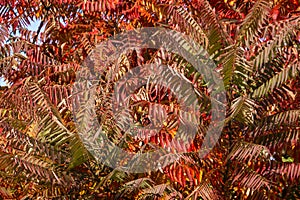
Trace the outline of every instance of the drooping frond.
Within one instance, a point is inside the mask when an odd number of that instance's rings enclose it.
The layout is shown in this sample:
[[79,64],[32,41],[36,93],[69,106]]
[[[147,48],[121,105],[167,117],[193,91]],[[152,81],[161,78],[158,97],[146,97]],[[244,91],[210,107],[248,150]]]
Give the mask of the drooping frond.
[[283,144],[285,146],[295,145],[295,142],[299,141],[300,135],[300,129],[297,128],[299,127],[290,127],[286,126],[288,127],[283,127],[281,128],[268,130],[260,133],[260,129],[259,131],[252,133],[257,136],[255,136],[254,141],[259,144],[264,145],[269,148],[273,150],[271,151],[279,150],[279,145]]
[[236,46],[234,45],[232,45],[225,48],[224,52],[227,52],[222,55],[223,56],[222,61],[221,61],[223,65],[222,73],[223,75],[223,79],[224,85],[228,87],[229,84],[232,79],[234,72],[234,68],[236,61],[237,57],[236,52]]
[[[270,37],[271,34],[273,38],[268,39],[268,41],[263,43],[264,44],[258,44],[259,48],[258,52],[256,54],[253,58],[254,65],[254,69],[258,70],[262,68],[264,64],[268,63],[270,61],[274,58],[275,58],[277,53],[281,51],[280,49],[290,42],[294,34],[295,28],[296,30],[299,25],[299,18],[297,17],[298,18],[287,19],[289,20],[269,25],[264,27],[266,33],[262,36],[263,38],[261,39],[265,40]],[[270,31],[271,33],[267,32]]]
[[180,24],[184,31],[187,31],[187,34],[191,35],[194,38],[205,48],[203,49],[208,49],[208,46],[209,42],[207,36],[204,31],[203,29],[193,17],[182,7],[170,7],[168,13],[172,15],[173,17],[173,21],[178,24]]
[[249,188],[254,191],[262,188],[265,187],[269,189],[271,185],[270,181],[262,175],[258,173],[257,172],[246,165],[241,165],[240,167],[235,170],[233,177],[233,183],[237,182],[238,183],[239,183],[241,187],[244,187]]
[[228,159],[236,159],[240,161],[245,161],[247,162],[252,160],[256,160],[259,156],[263,157],[267,157],[270,156],[270,153],[268,149],[264,146],[256,144],[244,142],[239,142],[234,146],[232,150],[228,156]]
[[300,173],[300,164],[298,163],[277,163],[271,168],[272,172],[277,173],[277,174],[286,178],[291,181],[299,181]]
[[239,93],[245,93],[246,90],[245,90],[248,86],[247,82],[252,79],[249,75],[253,72],[252,66],[252,62],[247,60],[244,55],[245,54],[245,50],[237,45],[238,44],[234,44],[223,49],[223,53],[220,57],[220,62],[223,66],[222,72],[223,76],[223,80],[225,87],[228,87],[231,82],[239,83],[236,85],[241,89]]
[[278,129],[283,126],[290,127],[292,127],[299,123],[300,117],[300,110],[288,110],[290,111],[286,111],[278,113],[273,115],[267,116],[264,118],[258,123],[259,125],[256,129],[255,133],[254,134],[255,136],[264,131],[270,130],[274,130]]
[[[206,0],[193,0],[191,5],[195,6],[195,15],[198,16],[200,21],[201,25],[205,27],[204,29],[208,31],[207,36],[209,38],[210,44],[209,42],[210,47],[209,54],[211,55],[217,52],[211,50],[215,48],[219,44],[231,45],[233,42],[229,35],[225,30],[224,26],[220,21],[216,12],[210,4],[210,2]],[[216,38],[214,39],[211,38]]]
[[87,160],[92,159],[92,157],[86,148],[78,134],[73,134],[71,138],[70,139],[70,144],[71,150],[70,148],[71,157],[71,161],[69,167],[69,169],[71,169],[80,165],[87,161]]
[[246,17],[243,22],[239,31],[237,38],[238,41],[246,44],[246,46],[249,46],[252,39],[254,37],[258,35],[258,31],[261,30],[262,27],[266,21],[269,12],[270,6],[270,2],[267,0],[260,0],[255,3],[255,4],[250,12]]
[[274,90],[274,88],[279,87],[283,84],[287,82],[290,78],[292,78],[296,77],[299,73],[300,70],[299,63],[294,63],[296,64],[290,65],[282,70],[282,71],[278,73],[271,78],[262,85],[255,90],[253,92],[251,96],[255,98],[261,98]]
[[[48,144],[39,141],[18,131],[10,130],[8,125],[4,130],[5,130],[1,136],[2,137],[7,139],[7,143],[3,146],[1,145],[0,151],[1,155],[0,158],[2,163],[0,168],[10,173],[12,168],[18,171],[23,169],[32,173],[32,177],[38,177],[45,180],[52,181],[56,182],[60,184],[65,183],[71,181],[71,178],[67,174],[63,177],[55,173],[59,173],[59,169],[61,164],[65,162],[64,160],[68,154],[62,152],[58,154],[59,150]],[[3,122],[2,124],[0,126],[3,126]]]
[[243,123],[252,124],[254,123],[254,118],[253,120],[256,105],[255,101],[247,97],[240,96],[240,97],[235,98],[232,102],[232,103],[228,116],[227,121],[234,119],[238,121]]
[[[49,144],[41,141],[35,138],[34,137],[38,134],[39,128],[37,123],[32,123],[32,124],[26,131],[26,133],[21,132],[22,130],[12,129],[14,128],[10,127],[14,125],[9,125],[3,122],[2,121],[1,126],[1,127],[5,127],[3,129],[2,136],[6,138],[7,140],[7,147],[13,148],[25,152],[29,155],[34,155],[40,157],[46,156],[54,162],[58,164],[63,164],[69,155],[70,154],[66,151]],[[7,123],[9,123],[9,119],[4,119]]]
[[238,83],[238,85],[242,88],[241,86],[245,87],[247,84],[245,79],[249,79],[249,75],[252,71],[252,63],[248,61],[248,60],[244,58],[244,52],[241,47],[244,47],[244,42],[248,46],[254,36],[256,36],[266,20],[269,8],[269,1],[261,0],[256,2],[252,10],[247,16],[243,22],[239,31],[236,38],[237,42],[229,46],[224,49],[224,56],[223,54],[220,61],[223,65],[222,71],[224,84],[226,89],[232,80]]
[[185,198],[186,200],[191,199],[195,199],[195,200],[199,198],[206,200],[214,199],[218,199],[219,198],[218,193],[209,182],[205,181],[204,182],[200,184],[202,185],[196,187],[194,191],[193,191]]

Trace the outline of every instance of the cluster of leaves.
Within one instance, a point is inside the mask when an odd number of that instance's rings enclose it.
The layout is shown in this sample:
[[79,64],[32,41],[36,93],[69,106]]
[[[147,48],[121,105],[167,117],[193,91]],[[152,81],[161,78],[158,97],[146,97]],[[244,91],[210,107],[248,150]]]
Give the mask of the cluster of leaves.
[[[300,39],[298,2],[289,0],[277,1],[260,0],[256,1],[208,1],[204,0],[180,1],[163,1],[139,0],[135,1],[107,0],[90,1],[80,0],[57,0],[53,1],[35,0],[0,0],[0,22],[1,64],[0,73],[9,83],[9,87],[0,89],[0,198],[7,199],[63,199],[249,199],[300,199],[300,144],[299,140],[300,128],[300,80],[299,45]],[[151,146],[161,146],[178,155],[178,160],[154,172],[133,174],[110,168],[98,162],[88,151],[80,138],[72,113],[73,92],[72,87],[81,64],[92,51],[95,46],[109,37],[135,28],[148,27],[164,27],[185,33],[202,45],[216,64],[222,75],[227,94],[227,113],[224,129],[216,146],[202,159],[196,153],[201,147],[206,128],[211,123],[209,89],[202,78],[186,60],[177,55],[161,50],[146,49],[125,52],[117,63],[119,67],[112,80],[104,76],[100,78],[96,104],[96,111],[99,122],[111,140],[128,151],[139,153],[145,150],[151,150]],[[128,136],[122,127],[115,124],[111,102],[115,82],[123,77],[131,69],[143,64],[148,64],[154,61],[167,65],[191,83],[199,95],[198,99],[186,97],[187,101],[200,102],[201,110],[198,117],[200,122],[198,134],[190,142],[189,146],[173,139],[178,130],[180,105],[170,89],[149,84],[137,90],[130,100],[130,115],[126,121],[133,120],[137,126],[148,126],[151,115],[164,120],[163,127],[157,135],[143,136],[136,138]],[[37,21],[39,26],[36,32],[26,29],[33,21]],[[115,69],[116,63],[109,66],[102,66],[107,74]]]

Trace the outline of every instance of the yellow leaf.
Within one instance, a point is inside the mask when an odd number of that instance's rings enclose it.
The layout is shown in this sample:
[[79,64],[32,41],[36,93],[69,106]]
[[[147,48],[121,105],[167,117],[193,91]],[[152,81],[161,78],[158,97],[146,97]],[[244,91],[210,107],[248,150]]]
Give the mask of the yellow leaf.
[[235,4],[235,0],[231,1],[230,0],[229,5],[232,6]]
[[172,139],[173,138],[175,137],[177,132],[176,129],[172,129],[167,131],[167,132],[172,135]]
[[85,190],[83,190],[79,192],[80,195],[84,195],[85,194]]
[[203,174],[203,172],[204,171],[200,170],[199,175],[199,183],[201,183]]
[[160,22],[162,19],[162,14],[163,13],[159,12],[159,18]]

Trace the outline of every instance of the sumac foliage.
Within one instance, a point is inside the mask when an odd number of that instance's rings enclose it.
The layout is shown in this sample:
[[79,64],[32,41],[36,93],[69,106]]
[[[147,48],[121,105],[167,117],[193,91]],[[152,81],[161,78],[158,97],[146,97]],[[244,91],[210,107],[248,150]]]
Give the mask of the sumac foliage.
[[[208,0],[173,1],[169,0],[73,0],[0,0],[0,74],[7,82],[7,86],[0,89],[0,199],[206,199],[300,199],[300,193],[300,118],[300,74],[299,50],[300,44],[299,16],[300,9],[298,0],[271,1],[267,0],[226,0],[222,1]],[[174,162],[154,172],[133,174],[110,168],[98,162],[86,148],[79,136],[72,112],[73,85],[76,79],[76,73],[97,44],[117,34],[141,27],[162,27],[182,32],[201,44],[216,64],[224,82],[227,96],[227,108],[225,126],[215,147],[204,157],[200,158],[197,153],[201,147],[207,126],[211,123],[210,90],[203,79],[187,61],[178,55],[159,49],[147,49],[133,50],[123,53],[113,79],[106,79],[114,65],[102,66],[104,70],[97,89],[96,108],[97,117],[109,139],[124,149],[135,153],[155,147],[165,148],[179,157]],[[168,66],[191,84],[200,97],[196,99],[202,110],[196,115],[200,123],[196,136],[188,141],[189,145],[174,139],[181,121],[178,115],[181,108],[176,95],[169,88],[150,83],[139,88],[131,95],[128,119],[141,128],[164,121],[156,135],[150,130],[131,138],[114,123],[111,99],[115,83],[136,67],[156,61]],[[36,23],[36,32],[27,28]]]

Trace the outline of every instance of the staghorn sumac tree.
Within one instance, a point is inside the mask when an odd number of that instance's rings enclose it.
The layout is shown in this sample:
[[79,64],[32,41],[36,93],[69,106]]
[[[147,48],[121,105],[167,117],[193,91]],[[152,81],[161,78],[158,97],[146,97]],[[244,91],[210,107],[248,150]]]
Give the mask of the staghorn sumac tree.
[[[33,199],[37,198],[52,199],[298,199],[300,190],[299,139],[299,93],[299,3],[295,1],[209,1],[203,0],[181,1],[155,1],[139,0],[135,1],[107,0],[91,1],[77,0],[73,1],[67,0],[6,0],[0,2],[0,12],[1,74],[11,85],[7,88],[1,88],[0,95],[0,197],[4,199]],[[155,172],[131,174],[110,168],[97,162],[85,147],[79,137],[72,114],[72,87],[82,63],[97,44],[114,35],[140,27],[164,27],[185,33],[202,45],[217,65],[222,74],[227,93],[228,104],[226,125],[216,146],[206,157],[200,159],[195,152],[201,147],[202,135],[197,135],[190,143],[188,152],[181,155],[177,161]],[[129,151],[138,152],[142,145],[152,144],[164,147],[168,146],[176,152],[186,147],[172,139],[176,133],[178,125],[176,113],[179,108],[175,95],[166,88],[152,86],[142,87],[131,97],[131,117],[141,126],[146,126],[149,122],[146,113],[153,109],[154,102],[160,104],[163,111],[155,107],[158,112],[166,112],[169,117],[164,129],[157,134],[142,141],[131,138],[122,147]],[[206,127],[210,124],[209,103],[209,92],[204,82],[189,63],[177,55],[159,50],[144,49],[125,53],[120,63],[120,71],[115,75],[120,78],[130,70],[142,64],[147,64],[157,59],[171,67],[192,82],[195,88],[203,94],[204,110],[201,114],[201,126]],[[105,100],[113,91],[112,83],[103,77],[99,82],[99,91],[96,102],[99,122],[103,124],[111,140],[118,144],[123,135],[112,123],[110,104]],[[34,21],[41,22],[36,32],[26,29]],[[108,71],[111,66],[106,66]]]

